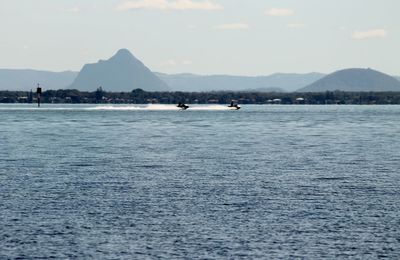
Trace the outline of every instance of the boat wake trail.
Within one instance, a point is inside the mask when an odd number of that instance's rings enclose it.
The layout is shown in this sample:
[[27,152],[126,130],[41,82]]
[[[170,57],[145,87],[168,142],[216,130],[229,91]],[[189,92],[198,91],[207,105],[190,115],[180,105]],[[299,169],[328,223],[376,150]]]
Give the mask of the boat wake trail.
[[[182,110],[182,109],[174,105],[149,104],[151,105],[139,106],[140,105],[131,106],[113,106],[109,105],[103,106],[98,106],[90,108],[86,108],[89,110],[103,110],[130,111],[144,110],[151,111],[177,111]],[[229,108],[225,106],[219,105],[199,105],[195,106],[190,106],[188,110],[194,110],[198,111],[203,110],[201,111],[208,110],[229,110]]]
[[[55,105],[43,104],[42,108],[38,108],[34,106],[18,106],[14,105],[4,106],[0,106],[0,111],[13,111],[17,110],[30,111],[88,111],[183,111],[182,108],[176,106],[172,104],[171,105],[159,104],[137,105],[76,105],[78,106],[70,105]],[[189,108],[185,111],[222,111],[233,110],[227,106],[221,105],[189,105]]]
[[225,106],[221,105],[206,105],[202,106],[198,106],[190,107],[190,110],[229,110],[229,108]]
[[112,110],[119,111],[128,111],[147,110],[153,110],[157,111],[159,110],[161,111],[166,110],[164,111],[171,110],[181,110],[181,109],[173,105],[164,105],[152,104],[150,105],[141,105],[117,106],[109,105],[99,106],[88,108],[86,109],[89,110],[107,110],[114,111]]

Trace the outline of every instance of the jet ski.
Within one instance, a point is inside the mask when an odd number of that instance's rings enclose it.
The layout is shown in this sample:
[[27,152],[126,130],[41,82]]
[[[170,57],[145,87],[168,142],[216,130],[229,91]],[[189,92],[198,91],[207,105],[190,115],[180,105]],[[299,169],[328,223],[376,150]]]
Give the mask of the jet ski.
[[181,110],[186,110],[190,107],[189,106],[184,104],[184,103],[179,102],[179,105],[178,103],[177,107],[183,109]]
[[227,107],[230,108],[232,110],[238,110],[242,108],[237,104],[234,104],[233,100],[230,105]]

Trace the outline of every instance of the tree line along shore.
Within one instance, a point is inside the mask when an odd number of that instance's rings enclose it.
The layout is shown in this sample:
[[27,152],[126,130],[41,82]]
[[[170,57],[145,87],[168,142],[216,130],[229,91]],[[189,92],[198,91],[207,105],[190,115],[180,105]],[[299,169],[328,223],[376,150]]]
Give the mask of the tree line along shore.
[[[136,89],[130,92],[107,92],[100,88],[95,91],[88,92],[71,89],[55,90],[47,90],[42,93],[41,98],[41,103],[67,103],[78,104],[82,103],[139,104],[153,103],[166,104],[175,104],[182,102],[192,104],[228,104],[232,101],[242,104],[371,104],[369,105],[378,104],[400,104],[400,92],[353,92],[333,91],[309,93],[300,93],[296,92],[288,93],[242,92],[226,91],[204,92],[148,92],[141,89]],[[38,100],[36,93],[23,91],[0,91],[0,103],[34,103]]]

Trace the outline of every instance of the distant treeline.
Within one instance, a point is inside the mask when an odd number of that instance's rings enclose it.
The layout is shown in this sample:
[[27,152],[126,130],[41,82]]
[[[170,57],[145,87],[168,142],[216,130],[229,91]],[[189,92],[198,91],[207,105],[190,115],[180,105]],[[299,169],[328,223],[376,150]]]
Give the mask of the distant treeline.
[[[175,104],[179,102],[194,104],[228,104],[233,100],[240,104],[400,104],[400,92],[344,92],[340,91],[315,93],[275,93],[253,92],[237,92],[229,91],[207,92],[147,92],[140,89],[136,89],[130,92],[106,92],[100,88],[93,92],[83,92],[76,90],[48,90],[43,92],[41,96],[42,103],[72,103],[76,104],[81,103],[144,104],[148,103]],[[36,93],[20,91],[0,91],[0,103],[32,103],[36,102]]]

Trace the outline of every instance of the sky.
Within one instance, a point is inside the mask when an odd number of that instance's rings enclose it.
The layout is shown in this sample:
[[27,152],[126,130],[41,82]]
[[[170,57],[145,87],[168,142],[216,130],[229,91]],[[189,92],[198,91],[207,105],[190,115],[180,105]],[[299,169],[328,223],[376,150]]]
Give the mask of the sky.
[[80,70],[84,64],[110,58],[118,49],[127,48],[140,60],[153,71],[168,73],[223,74],[240,75],[267,75],[278,72],[287,73],[330,72],[346,68],[373,68],[392,75],[400,75],[399,47],[400,43],[400,0],[394,0],[56,0],[0,0],[0,68],[25,68],[55,71]]

